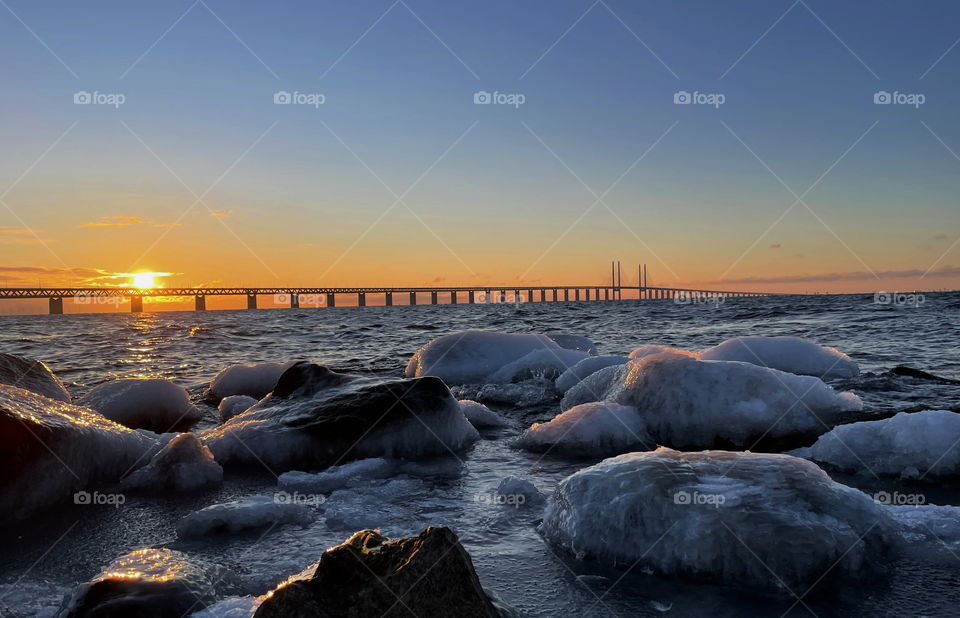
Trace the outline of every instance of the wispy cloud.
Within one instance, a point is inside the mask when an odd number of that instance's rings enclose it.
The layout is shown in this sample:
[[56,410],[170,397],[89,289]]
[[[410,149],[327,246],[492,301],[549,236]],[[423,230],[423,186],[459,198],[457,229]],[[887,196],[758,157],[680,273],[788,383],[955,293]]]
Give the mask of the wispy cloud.
[[46,237],[45,233],[41,230],[34,230],[26,227],[8,226],[0,226],[0,243],[5,244],[27,245],[53,243],[52,239]]
[[782,245],[778,243],[774,243],[776,244],[770,244],[768,248],[773,250],[782,248]]
[[142,218],[134,216],[111,216],[105,217],[98,221],[86,222],[80,225],[83,228],[102,228],[123,227],[133,225],[137,225],[145,222]]
[[231,210],[211,210],[209,214],[215,218],[221,219],[225,219],[232,215],[233,211]]
[[[896,279],[919,278],[926,272],[922,269],[908,269],[905,270],[878,271],[874,274],[862,271],[816,274],[811,274],[765,277],[745,277],[737,279],[723,279],[725,283],[753,284],[804,283],[854,281],[884,279]],[[926,277],[960,277],[960,267],[947,266],[930,272]],[[720,283],[720,281],[713,281],[712,283]]]

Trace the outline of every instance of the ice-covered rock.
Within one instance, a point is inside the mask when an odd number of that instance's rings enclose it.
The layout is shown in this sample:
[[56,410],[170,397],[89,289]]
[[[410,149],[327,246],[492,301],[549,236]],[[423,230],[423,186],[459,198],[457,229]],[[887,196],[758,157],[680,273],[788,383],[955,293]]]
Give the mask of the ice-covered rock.
[[858,365],[845,354],[833,348],[823,346],[801,338],[788,336],[766,337],[753,336],[729,339],[714,347],[701,351],[701,359],[708,360],[740,361],[802,375],[809,375],[824,378],[851,378],[859,375]]
[[257,599],[253,596],[230,596],[213,603],[197,612],[193,613],[191,618],[251,618],[257,605]]
[[462,411],[469,422],[476,428],[496,428],[508,426],[506,421],[498,414],[481,403],[470,400],[460,400],[459,403]]
[[609,402],[592,402],[578,405],[562,413],[546,423],[536,423],[524,433],[520,440],[520,445],[529,450],[571,454],[601,456],[621,453],[632,450],[653,448],[656,444],[648,434],[643,420],[636,408]]
[[242,364],[230,366],[223,370],[210,382],[209,389],[210,393],[216,400],[233,395],[246,395],[258,400],[262,398],[272,391],[281,375],[298,361],[289,361],[283,363],[269,362],[254,364]]
[[598,347],[593,341],[586,337],[582,336],[556,332],[546,332],[545,335],[556,343],[561,347],[566,349],[582,351],[590,355],[596,355],[598,352]]
[[291,367],[281,377],[271,395],[219,427],[204,431],[201,436],[219,462],[267,466],[276,473],[293,469],[319,469],[341,461],[373,457],[423,458],[462,449],[480,437],[477,431],[466,419],[458,404],[440,378],[428,377],[407,380],[370,378],[336,373],[318,365],[302,362]]
[[448,618],[498,618],[500,614],[483,590],[469,555],[451,530],[443,527],[429,527],[415,537],[390,540],[374,530],[359,531],[344,543],[325,551],[317,564],[267,594],[255,613],[256,618],[289,618],[293,616],[310,616],[322,618],[394,615],[395,611],[421,616],[442,616]]
[[590,357],[587,353],[577,350],[557,349],[539,349],[531,352],[518,359],[507,364],[491,374],[484,381],[488,383],[506,383],[538,378],[545,378],[554,380],[561,374],[584,359]]
[[15,387],[0,385],[0,470],[4,471],[0,479],[0,521],[22,519],[34,512],[66,499],[72,494],[90,484],[115,481],[138,465],[144,465],[159,447],[157,436],[148,432],[130,430],[89,409],[58,401]]
[[442,336],[431,341],[419,349],[410,359],[405,370],[406,377],[437,376],[449,384],[475,384],[485,382],[488,376],[505,366],[533,352],[545,350],[562,351],[562,347],[546,335],[532,334],[517,334],[471,330]]
[[311,473],[300,471],[292,471],[281,474],[278,479],[278,484],[280,488],[288,492],[319,493],[325,493],[353,486],[366,481],[387,478],[399,472],[400,462],[382,458],[367,458],[332,467],[318,473]]
[[131,378],[123,378],[103,383],[95,387],[80,399],[79,403],[99,412],[111,420],[134,429],[140,428],[161,433],[188,429],[200,419],[202,413],[189,399],[189,394],[185,389],[165,379]]
[[945,410],[928,410],[914,413],[901,412],[891,418],[840,425],[823,435],[811,447],[795,450],[792,454],[810,459],[835,470],[881,475],[897,475],[903,478],[918,479],[960,475],[960,414]]
[[862,403],[854,393],[838,393],[817,377],[800,376],[743,362],[723,361],[704,361],[682,353],[662,352],[594,373],[569,391],[562,402],[564,407],[588,401],[611,401],[638,409],[646,431],[655,443],[679,447],[709,447],[729,444],[744,448],[760,438],[779,439],[819,435],[845,418],[848,413],[862,409]]
[[258,399],[245,395],[232,395],[223,398],[218,405],[218,410],[220,414],[220,418],[221,422],[225,422],[236,415],[245,411],[257,403]]
[[647,344],[634,349],[628,355],[630,360],[638,360],[651,355],[659,354],[663,352],[671,352],[696,357],[700,357],[697,353],[674,347],[651,344]]
[[211,453],[193,433],[181,433],[172,439],[143,467],[136,470],[123,480],[123,485],[131,489],[147,490],[153,492],[182,491],[191,491],[211,486],[219,485],[222,481],[223,473],[221,466],[215,462]]
[[657,451],[625,454],[584,469],[563,480],[548,503],[540,529],[545,538],[579,557],[665,575],[704,578],[714,582],[783,590],[806,590],[828,573],[832,576],[865,576],[882,563],[893,524],[885,509],[860,491],[837,483],[813,463],[785,455],[714,451],[683,453],[660,447]]
[[62,402],[71,403],[71,397],[61,381],[43,362],[10,354],[0,353],[0,383],[24,389]]
[[583,359],[565,371],[556,379],[555,384],[558,391],[565,393],[571,388],[587,377],[598,371],[607,367],[619,365],[629,362],[630,358],[617,355],[605,355],[601,356],[592,356]]
[[254,496],[231,502],[211,505],[186,516],[175,525],[179,538],[191,538],[204,537],[214,534],[236,533],[245,530],[285,524],[307,524],[315,518],[316,508],[322,501],[322,497],[313,495],[294,493],[278,492],[271,496]]
[[512,502],[518,506],[532,506],[540,504],[544,501],[544,496],[531,481],[515,476],[508,476],[501,480],[496,490],[495,494],[508,503]]
[[559,396],[552,380],[540,378],[516,383],[502,384],[481,384],[459,385],[451,387],[451,391],[457,398],[462,400],[466,399],[489,404],[505,404],[515,408],[522,408],[541,405],[555,401]]
[[168,549],[145,548],[128,553],[114,561],[96,578],[79,586],[62,604],[58,618],[100,618],[116,616],[185,616],[214,602],[218,587],[226,578],[227,573],[222,567],[193,559],[182,553]]
[[[896,494],[902,496],[908,501],[912,500],[915,504],[887,505],[887,510],[898,526],[899,545],[902,552],[924,562],[939,560],[951,564],[955,563],[960,547],[960,507],[915,503],[926,497],[921,494],[907,494]],[[891,500],[895,495],[887,493],[884,497]]]

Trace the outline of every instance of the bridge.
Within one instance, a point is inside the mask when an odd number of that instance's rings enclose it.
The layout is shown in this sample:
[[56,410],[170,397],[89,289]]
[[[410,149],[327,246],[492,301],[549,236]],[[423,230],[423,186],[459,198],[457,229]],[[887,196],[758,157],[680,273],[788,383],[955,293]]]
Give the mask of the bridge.
[[142,312],[145,298],[194,298],[194,309],[200,311],[205,310],[207,296],[246,296],[247,309],[257,309],[259,296],[273,296],[274,305],[288,305],[292,308],[309,307],[335,307],[338,295],[356,296],[358,307],[367,306],[367,295],[382,295],[386,306],[394,306],[394,296],[407,297],[406,305],[417,305],[422,295],[429,295],[429,304],[440,304],[441,297],[451,304],[465,303],[602,301],[622,300],[622,290],[636,290],[639,300],[671,300],[681,303],[718,302],[730,298],[769,296],[769,293],[648,286],[645,265],[638,267],[638,286],[621,285],[620,263],[611,263],[611,284],[593,285],[499,286],[381,287],[170,287],[141,288],[129,286],[111,287],[66,287],[0,288],[0,299],[49,299],[49,314],[63,314],[64,299],[72,299],[77,305],[116,304],[129,299],[131,312]]

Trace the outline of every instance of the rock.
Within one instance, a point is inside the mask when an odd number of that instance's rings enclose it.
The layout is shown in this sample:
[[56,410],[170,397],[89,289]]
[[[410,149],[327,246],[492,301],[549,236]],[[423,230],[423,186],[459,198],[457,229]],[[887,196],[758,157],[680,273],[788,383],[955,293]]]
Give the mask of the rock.
[[269,593],[255,614],[255,618],[351,618],[417,616],[464,618],[499,617],[500,613],[483,590],[470,558],[452,531],[445,527],[428,527],[416,537],[390,540],[373,530],[359,531],[344,543],[325,551],[310,574],[286,583]]
[[233,395],[246,395],[258,400],[262,398],[272,391],[281,375],[289,368],[294,365],[296,360],[282,363],[274,363],[270,362],[247,365],[233,365],[221,371],[210,383],[207,398],[214,403],[218,403],[220,399]]
[[182,433],[175,437],[151,459],[147,465],[135,471],[124,479],[123,483],[126,488],[148,490],[156,492],[177,491],[190,491],[221,484],[224,472],[208,448],[204,446],[194,434]]
[[72,399],[59,378],[43,362],[0,352],[0,383],[21,388],[62,402],[71,403]]
[[244,412],[259,401],[255,398],[245,395],[232,395],[223,398],[218,405],[218,409],[221,423],[226,421],[240,413]]
[[161,433],[186,430],[197,422],[201,416],[200,410],[190,402],[188,392],[183,388],[165,379],[141,378],[125,378],[106,382],[95,387],[80,399],[80,403],[99,412],[109,419],[134,429],[140,428]]
[[445,384],[439,378],[429,377],[408,380],[371,378],[337,373],[312,363],[301,362],[288,369],[278,381],[273,393],[251,408],[216,428],[203,432],[202,437],[220,464],[235,463],[266,466],[276,473],[294,469],[319,469],[342,461],[371,457],[396,457],[412,459],[444,454],[463,448],[479,438],[479,434],[467,420]]
[[22,519],[39,510],[64,500],[78,490],[96,482],[113,482],[137,466],[145,464],[159,447],[159,437],[147,432],[135,431],[113,422],[90,409],[57,401],[16,387],[0,385],[0,470],[4,470],[0,483],[0,521]]
[[79,586],[63,603],[57,618],[125,618],[131,616],[142,618],[161,618],[185,616],[193,611],[202,609],[215,601],[217,586],[224,577],[225,572],[222,567],[194,560],[179,552],[167,549],[146,548],[137,550],[120,557],[94,579]]

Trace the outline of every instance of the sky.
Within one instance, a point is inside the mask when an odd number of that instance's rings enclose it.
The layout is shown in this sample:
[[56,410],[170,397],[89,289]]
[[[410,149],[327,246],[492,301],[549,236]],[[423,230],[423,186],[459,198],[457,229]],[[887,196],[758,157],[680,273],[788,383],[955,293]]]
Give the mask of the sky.
[[636,264],[647,263],[650,284],[792,293],[960,288],[960,128],[955,111],[960,100],[960,7],[954,2],[782,0],[687,1],[565,0],[534,1],[378,0],[273,3],[214,0],[141,3],[2,0],[0,12],[0,286],[114,285],[136,271],[164,272],[163,285],[357,286],[607,283],[610,259],[624,262],[624,284],[636,284]]

